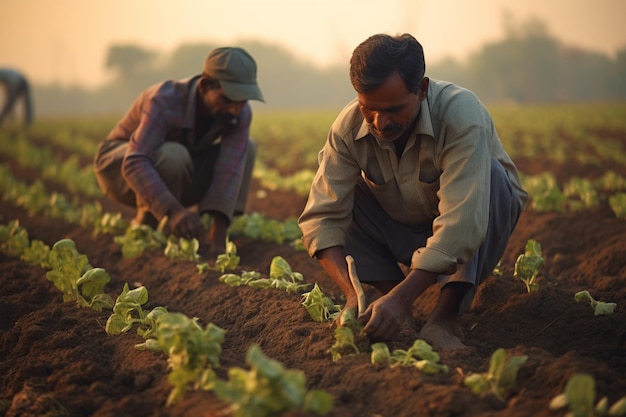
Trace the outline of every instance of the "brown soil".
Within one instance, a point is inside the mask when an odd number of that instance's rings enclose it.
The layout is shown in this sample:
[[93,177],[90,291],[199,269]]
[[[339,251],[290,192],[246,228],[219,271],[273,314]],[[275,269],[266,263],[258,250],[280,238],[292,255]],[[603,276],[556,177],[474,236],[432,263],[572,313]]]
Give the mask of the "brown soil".
[[[598,208],[577,213],[538,213],[531,209],[524,211],[502,261],[503,276],[489,278],[479,289],[472,310],[461,318],[470,352],[441,352],[441,362],[449,366],[449,374],[426,375],[412,368],[394,368],[371,364],[369,353],[345,357],[334,363],[327,351],[334,341],[332,325],[313,322],[303,307],[300,296],[276,290],[257,290],[245,287],[232,288],[218,281],[219,272],[198,273],[194,262],[168,260],[160,250],[125,260],[110,236],[93,237],[91,231],[41,216],[33,217],[6,201],[0,204],[0,224],[17,218],[33,238],[51,245],[62,238],[73,238],[79,251],[87,255],[92,266],[105,268],[113,280],[106,287],[114,299],[125,283],[146,285],[151,299],[145,307],[161,306],[199,318],[200,324],[214,323],[227,331],[218,374],[225,378],[228,367],[245,367],[244,355],[250,344],[259,343],[265,354],[292,368],[304,370],[309,388],[328,390],[336,401],[330,416],[563,416],[547,407],[551,399],[562,391],[568,379],[576,372],[588,372],[596,378],[598,396],[608,396],[610,404],[626,394],[626,221],[616,219],[604,198]],[[5,416],[41,416],[46,415],[138,417],[214,416],[226,408],[211,392],[191,391],[170,408],[164,405],[170,390],[166,355],[134,349],[143,340],[133,332],[109,337],[103,329],[109,314],[64,303],[60,294],[46,278],[44,269],[28,266],[23,261],[0,254],[0,396]],[[288,246],[236,237],[241,270],[256,270],[266,275],[273,256],[280,255],[309,282],[318,282],[323,291],[339,300],[337,290],[316,261]],[[464,374],[487,371],[490,355],[501,346],[512,355],[528,355],[516,383],[505,404],[490,396],[478,397],[462,384]],[[546,263],[539,278],[540,290],[530,295],[513,275],[514,262],[530,238],[540,241]],[[280,220],[299,214],[306,199],[290,193],[270,191],[265,199],[257,199],[252,191],[249,209]],[[413,343],[437,297],[435,287],[414,303],[414,319],[389,347],[406,349]],[[596,299],[618,303],[618,311],[610,316],[594,316],[590,305],[575,303],[574,293],[587,288]],[[560,177],[585,171],[585,166],[549,166]],[[522,172],[532,173],[535,167],[547,167],[546,161],[516,161]],[[107,211],[122,211],[129,219],[133,212],[101,200]],[[14,167],[15,176],[32,181],[35,173]],[[292,412],[291,417],[307,414]]]

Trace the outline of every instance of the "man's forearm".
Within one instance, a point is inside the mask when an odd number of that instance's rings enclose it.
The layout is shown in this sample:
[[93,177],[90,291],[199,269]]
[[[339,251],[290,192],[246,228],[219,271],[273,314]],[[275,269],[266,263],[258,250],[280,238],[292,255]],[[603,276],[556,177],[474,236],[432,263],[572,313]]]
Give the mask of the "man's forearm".
[[336,246],[319,251],[316,255],[316,257],[324,269],[335,283],[337,284],[346,298],[347,303],[356,304],[356,294],[349,279],[347,263],[345,259],[345,252],[343,248],[344,247]]
[[228,218],[223,214],[219,212],[212,211],[207,213],[212,217],[213,221],[212,226],[209,232],[209,238],[212,244],[216,244],[221,246],[225,245],[226,241],[227,233],[229,222]]
[[426,291],[432,284],[436,283],[439,274],[419,269],[413,269],[401,282],[388,293],[388,295],[398,300],[405,308],[409,309],[416,298]]

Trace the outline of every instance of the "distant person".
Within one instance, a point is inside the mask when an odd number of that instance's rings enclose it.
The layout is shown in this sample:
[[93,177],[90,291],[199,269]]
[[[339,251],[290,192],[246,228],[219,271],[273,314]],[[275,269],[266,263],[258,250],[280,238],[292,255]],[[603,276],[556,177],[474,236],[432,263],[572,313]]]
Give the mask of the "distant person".
[[177,236],[187,238],[198,238],[202,244],[205,233],[201,218],[202,213],[208,213],[214,221],[208,233],[208,257],[214,257],[225,252],[227,229],[234,215],[244,213],[257,147],[250,137],[252,113],[248,100],[264,101],[262,93],[257,84],[257,67],[253,58],[243,49],[236,47],[223,47],[211,51],[205,60],[202,73],[183,80],[168,80],[153,86],[141,93],[129,110],[100,145],[94,163],[96,176],[104,193],[112,200],[138,208],[132,224],[146,224],[155,228],[165,215],[170,231]]
[[17,108],[21,100],[23,110],[24,126],[31,126],[33,119],[33,106],[30,88],[28,81],[21,73],[15,70],[7,68],[0,68],[0,84],[4,90],[5,99],[0,112],[0,126]]
[[[367,39],[354,50],[350,63],[350,79],[358,97],[343,109],[331,127],[326,143],[319,155],[319,165],[305,208],[299,219],[305,245],[345,295],[345,308],[357,308],[357,297],[350,283],[345,256],[349,253],[354,259],[360,280],[378,289],[381,294],[359,318],[367,335],[373,339],[388,340],[398,334],[417,297],[436,282],[441,288],[437,304],[420,332],[420,336],[438,349],[464,348],[462,330],[457,321],[459,313],[470,307],[477,285],[491,273],[502,255],[528,197],[521,186],[516,167],[504,150],[488,111],[473,93],[454,84],[425,77],[425,63],[422,45],[409,34],[394,37],[380,34]],[[399,265],[406,265],[407,275]]]

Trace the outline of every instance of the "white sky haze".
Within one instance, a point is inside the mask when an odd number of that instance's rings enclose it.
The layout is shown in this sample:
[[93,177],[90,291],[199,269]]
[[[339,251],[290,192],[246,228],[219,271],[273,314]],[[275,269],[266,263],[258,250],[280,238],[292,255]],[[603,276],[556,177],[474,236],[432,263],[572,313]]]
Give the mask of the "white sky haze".
[[105,60],[108,48],[113,44],[135,44],[161,52],[168,52],[183,43],[208,42],[234,45],[240,40],[259,40],[278,44],[320,66],[347,62],[354,47],[370,35],[383,32],[391,34],[410,32],[423,44],[427,60],[435,61],[446,56],[463,59],[486,43],[504,38],[502,13],[509,11],[517,22],[533,17],[545,22],[550,33],[565,44],[613,56],[618,49],[626,48],[626,0],[430,0],[231,0],[227,1],[197,0],[0,0],[0,66],[9,66],[22,71],[35,83],[58,82],[65,85],[98,86],[106,80]]

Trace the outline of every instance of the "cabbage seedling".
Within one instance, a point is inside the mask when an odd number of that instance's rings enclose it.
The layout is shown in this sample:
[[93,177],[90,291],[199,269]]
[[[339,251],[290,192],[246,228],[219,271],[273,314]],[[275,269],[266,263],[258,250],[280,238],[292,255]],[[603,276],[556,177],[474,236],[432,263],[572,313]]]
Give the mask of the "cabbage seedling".
[[585,301],[589,302],[589,303],[594,310],[594,315],[609,315],[613,314],[617,306],[617,303],[603,302],[595,300],[587,290],[586,290],[575,293],[575,300],[578,302]]
[[229,381],[223,381],[218,378],[215,382],[214,391],[218,398],[231,404],[231,410],[235,417],[269,417],[282,415],[286,412],[297,410],[322,415],[326,414],[332,409],[334,400],[330,394],[323,390],[306,390],[306,378],[303,372],[299,370],[285,369],[281,363],[264,355],[259,345],[251,345],[246,354],[246,362],[251,369],[233,368],[228,370]]
[[48,259],[51,270],[46,273],[46,278],[54,284],[63,294],[63,302],[76,301],[79,306],[88,307],[100,312],[103,308],[111,308],[113,304],[112,300],[104,291],[104,286],[110,281],[110,277],[103,268],[93,268],[89,263],[86,255],[78,253],[74,241],[70,239],[62,239],[54,244],[48,255]]
[[106,333],[112,335],[124,333],[128,331],[136,324],[138,324],[137,333],[145,339],[155,337],[156,321],[160,316],[169,313],[165,307],[156,307],[150,312],[143,310],[141,306],[148,302],[148,292],[144,285],[131,290],[126,282],[121,293],[117,298],[113,309],[113,313],[108,319],[105,328]]
[[240,258],[237,254],[237,248],[235,244],[231,241],[227,240],[226,245],[226,252],[217,256],[215,264],[215,268],[219,271],[223,273],[227,270],[234,270],[239,264]]
[[337,318],[341,310],[340,306],[335,304],[330,298],[324,294],[316,283],[311,291],[303,294],[304,301],[302,303],[314,321],[319,322],[324,322],[333,320]]
[[10,256],[18,256],[22,255],[25,249],[29,247],[28,231],[20,225],[18,220],[13,220],[7,225],[0,226],[0,251]]
[[165,256],[172,259],[180,259],[184,260],[197,261],[199,258],[198,252],[199,248],[199,241],[195,238],[189,239],[181,238],[177,238],[172,235],[170,235],[167,241],[166,247],[164,251]]
[[343,355],[359,354],[361,351],[355,339],[355,334],[360,336],[363,327],[357,320],[356,310],[353,308],[349,308],[341,312],[334,334],[335,338],[335,342],[328,351],[331,354],[333,361],[338,361]]
[[608,416],[613,417],[626,416],[626,396],[621,398],[609,408],[609,403],[607,397],[603,397],[595,404],[596,397],[595,382],[593,376],[583,373],[577,373],[572,376],[566,384],[565,391],[552,399],[549,405],[550,409],[557,410],[569,406],[570,413],[566,416],[581,417],[601,417]]
[[174,312],[162,315],[156,320],[156,343],[146,344],[146,348],[159,350],[168,354],[168,363],[170,370],[168,381],[173,387],[165,405],[169,406],[181,398],[188,386],[192,385],[196,388],[207,390],[213,389],[217,377],[213,369],[219,366],[219,360],[226,331],[211,323],[204,327],[200,326],[196,318],[190,318],[181,313]]
[[541,247],[539,243],[532,239],[527,241],[524,254],[519,255],[515,264],[514,276],[520,279],[525,284],[528,294],[539,289],[538,285],[535,281],[540,270],[544,264],[544,260],[541,255]]
[[372,345],[371,363],[389,362],[390,367],[403,366],[413,366],[425,373],[431,374],[442,373],[447,373],[449,370],[448,366],[439,363],[440,357],[438,353],[432,350],[432,346],[422,339],[416,339],[413,344],[408,350],[396,349],[391,353],[386,344],[381,342]]
[[491,391],[499,399],[503,402],[507,392],[514,386],[519,368],[525,363],[528,358],[527,356],[516,356],[510,357],[507,361],[505,348],[499,348],[491,356],[489,369],[487,373],[467,375],[464,379],[464,385],[468,387],[475,393],[481,395]]

